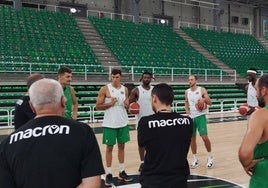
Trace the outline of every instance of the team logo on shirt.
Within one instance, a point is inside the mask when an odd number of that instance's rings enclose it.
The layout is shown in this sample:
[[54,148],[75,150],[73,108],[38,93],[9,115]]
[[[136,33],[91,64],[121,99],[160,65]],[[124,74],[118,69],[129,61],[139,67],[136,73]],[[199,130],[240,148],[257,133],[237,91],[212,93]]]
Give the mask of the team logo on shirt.
[[64,134],[69,134],[70,130],[70,127],[67,125],[46,125],[48,126],[40,127],[36,127],[32,129],[27,129],[23,131],[16,132],[12,134],[11,133],[9,144],[11,144],[20,140],[32,138],[30,137],[38,137],[45,136],[49,134],[49,135]]
[[23,101],[24,100],[19,99],[16,103],[16,104],[21,105],[22,105]]
[[148,121],[148,124],[149,128],[165,127],[168,126],[185,125],[190,125],[190,121],[189,118],[176,118],[174,119],[168,119],[158,120],[154,120]]

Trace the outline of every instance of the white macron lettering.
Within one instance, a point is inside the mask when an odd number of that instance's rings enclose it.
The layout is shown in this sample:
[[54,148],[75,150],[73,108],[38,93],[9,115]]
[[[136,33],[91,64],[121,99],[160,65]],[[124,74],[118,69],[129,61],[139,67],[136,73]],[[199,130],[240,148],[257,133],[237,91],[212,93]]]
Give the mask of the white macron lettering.
[[16,132],[18,133],[11,134],[10,139],[9,145],[10,144],[11,144],[18,141],[23,139],[27,139],[32,137],[36,137],[45,136],[48,134],[52,135],[59,134],[69,134],[70,130],[70,127],[66,125],[48,125],[44,127],[37,127],[33,129],[25,129],[27,130]]
[[176,119],[171,119],[163,120],[165,119],[160,120],[156,120],[148,121],[148,124],[149,128],[165,127],[168,126],[184,125],[190,125],[190,122],[188,118],[174,118]]

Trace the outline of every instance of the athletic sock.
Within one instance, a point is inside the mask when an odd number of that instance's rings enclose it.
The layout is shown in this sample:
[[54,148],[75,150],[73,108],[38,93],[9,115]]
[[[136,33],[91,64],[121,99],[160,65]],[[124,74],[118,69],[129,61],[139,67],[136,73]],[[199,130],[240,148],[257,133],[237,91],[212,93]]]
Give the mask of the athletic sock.
[[194,161],[197,161],[198,160],[197,155],[198,154],[193,154]]
[[210,159],[212,159],[212,155],[211,152],[208,152],[207,154],[207,158]]
[[106,170],[106,174],[112,174],[112,168],[111,167],[107,167]]
[[124,163],[119,163],[119,169],[120,173],[125,170],[125,168]]

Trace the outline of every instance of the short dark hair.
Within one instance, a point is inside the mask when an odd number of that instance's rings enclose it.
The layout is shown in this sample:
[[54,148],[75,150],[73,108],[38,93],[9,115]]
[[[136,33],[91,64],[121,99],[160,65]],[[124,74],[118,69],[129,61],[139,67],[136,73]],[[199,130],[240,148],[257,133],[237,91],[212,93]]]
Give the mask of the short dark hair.
[[195,78],[195,80],[198,80],[198,77],[195,75],[190,75],[189,78],[191,76]]
[[58,71],[58,75],[61,75],[65,73],[72,73],[72,70],[70,68],[66,67],[60,67]]
[[122,75],[122,71],[120,69],[114,68],[113,70],[112,68],[111,74],[114,75],[118,74]]
[[44,76],[40,74],[36,73],[38,74],[33,74],[28,77],[27,80],[27,88],[29,89],[32,84],[37,81],[44,78]]
[[260,90],[263,86],[264,87],[268,88],[268,74],[265,74],[263,75],[259,78],[258,86]]
[[152,78],[154,79],[153,74],[152,73],[148,71],[144,71],[141,76],[140,81],[142,81],[144,75],[148,75]]
[[155,85],[153,89],[152,90],[152,95],[156,95],[159,99],[161,103],[168,105],[172,105],[174,99],[174,95],[173,90],[170,85],[169,85],[165,83],[162,83]]

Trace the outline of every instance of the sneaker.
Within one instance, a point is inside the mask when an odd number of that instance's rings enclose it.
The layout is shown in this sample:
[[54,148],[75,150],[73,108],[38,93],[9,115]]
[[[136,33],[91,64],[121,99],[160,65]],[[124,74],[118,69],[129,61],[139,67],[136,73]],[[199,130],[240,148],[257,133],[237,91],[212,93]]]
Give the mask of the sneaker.
[[190,168],[193,169],[197,168],[199,164],[199,160],[195,160],[190,164]]
[[112,174],[107,174],[105,180],[105,186],[111,187],[112,185],[113,187],[113,178]]
[[212,168],[213,166],[213,158],[208,158],[207,167],[208,168]]
[[118,180],[119,180],[127,182],[133,181],[133,178],[129,177],[126,173],[125,171],[121,171],[123,172],[119,173]]
[[140,173],[142,171],[144,164],[145,163],[141,163],[139,168],[138,171]]

